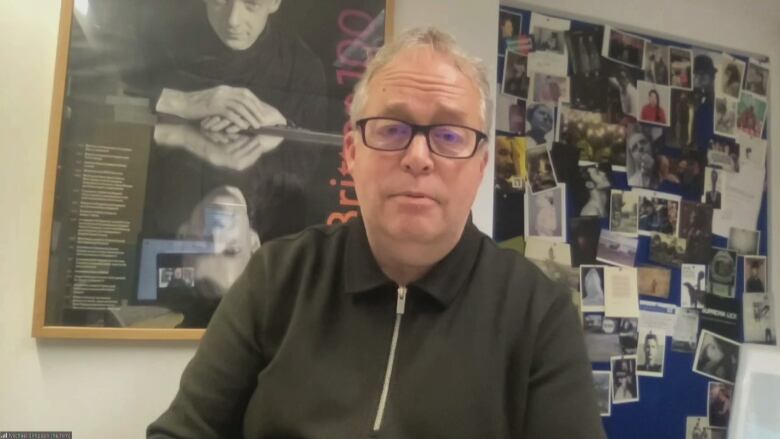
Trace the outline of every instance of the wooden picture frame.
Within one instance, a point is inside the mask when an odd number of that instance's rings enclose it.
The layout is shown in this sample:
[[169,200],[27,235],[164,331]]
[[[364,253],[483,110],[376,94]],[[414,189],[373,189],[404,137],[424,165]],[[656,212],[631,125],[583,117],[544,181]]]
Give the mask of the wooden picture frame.
[[[149,24],[138,17],[151,17],[154,23],[163,23],[155,20],[164,15],[165,8],[172,9],[176,0],[155,1],[151,2],[142,0],[128,2],[113,0],[93,0],[87,1],[61,0],[61,7],[55,69],[46,163],[44,175],[44,191],[40,226],[32,332],[32,337],[59,339],[115,339],[138,340],[199,340],[204,332],[203,328],[172,328],[169,323],[162,324],[153,317],[124,325],[107,317],[94,317],[128,310],[133,307],[153,307],[140,298],[140,272],[143,262],[140,255],[144,250],[146,238],[141,238],[145,232],[145,225],[149,199],[148,194],[157,190],[150,182],[151,171],[147,170],[143,182],[145,196],[141,200],[141,214],[137,215],[138,224],[130,223],[127,228],[139,231],[136,241],[121,244],[130,249],[126,253],[120,252],[126,263],[123,274],[118,276],[110,276],[115,267],[111,263],[111,257],[92,253],[88,263],[83,249],[75,249],[85,239],[102,240],[110,246],[111,236],[120,237],[133,234],[121,227],[116,230],[101,229],[101,217],[99,213],[90,229],[68,226],[75,216],[84,216],[86,203],[84,192],[68,182],[84,181],[84,169],[90,156],[96,154],[85,149],[73,157],[67,148],[78,149],[70,143],[85,148],[92,146],[86,142],[82,144],[74,140],[80,136],[72,133],[82,130],[86,139],[99,139],[129,137],[127,141],[131,143],[148,135],[149,144],[146,148],[153,154],[153,145],[164,145],[157,136],[161,121],[172,120],[176,122],[182,122],[180,115],[165,113],[161,108],[162,95],[158,94],[156,104],[154,98],[144,100],[128,93],[133,87],[127,79],[144,68],[128,67],[124,63],[136,59],[112,52],[112,44],[139,54],[143,39],[151,39],[147,33],[138,31],[137,26]],[[282,40],[282,44],[290,44],[293,49],[300,51],[309,51],[319,57],[323,68],[324,80],[328,84],[326,97],[299,91],[293,79],[290,90],[273,90],[279,94],[298,92],[303,103],[311,96],[323,98],[325,106],[342,108],[350,99],[351,89],[364,69],[366,59],[393,34],[394,0],[338,0],[327,5],[311,0],[297,3],[275,2],[279,9],[267,14],[269,29],[277,29],[279,34],[297,40]],[[338,143],[348,118],[345,112],[328,111],[324,113],[337,115],[322,122],[321,126],[311,127],[299,122],[280,107],[279,112],[286,120],[279,135],[283,146],[291,139],[298,143],[329,143],[333,145]],[[73,267],[92,267],[82,273],[90,272],[92,276],[106,275],[105,279],[117,277],[116,282],[123,282],[121,290],[132,293],[127,297],[97,293],[84,295],[82,290],[79,298],[75,299]],[[192,12],[192,17],[200,13],[197,25],[210,22],[215,34],[208,37],[213,42],[220,38],[227,47],[243,54],[254,55],[261,52],[250,52],[268,40],[270,31],[264,31],[265,20],[261,26],[257,37],[249,42],[249,48],[241,46],[240,36],[220,34],[210,15],[206,17],[202,12],[212,13],[203,2],[191,2],[204,9]],[[327,184],[331,179],[324,182],[320,191],[329,190],[335,194],[336,206],[331,214],[307,219],[308,224],[336,221],[341,218],[350,216],[351,212],[342,209],[358,209],[353,204],[340,202],[339,185]],[[108,88],[109,92],[93,93],[99,86],[105,72],[100,69],[87,69],[84,56],[98,58],[103,56],[116,62],[112,65],[104,60],[101,66],[115,73],[124,88],[117,92],[115,83]],[[89,37],[89,26],[82,26],[80,19],[88,19],[101,24],[104,32],[108,32],[91,41],[82,37]],[[101,194],[103,198],[122,206],[116,209],[122,210],[135,201],[120,197],[116,194],[128,194],[123,190],[114,194],[109,191]],[[161,290],[163,270],[170,273],[170,268],[160,268],[161,255],[154,252],[155,262],[152,279],[157,279],[156,292]],[[194,39],[191,47],[179,46],[180,50],[173,55],[177,60],[191,51],[197,52],[206,47],[194,44],[206,41],[207,37]],[[205,118],[194,117],[182,123],[194,129],[204,126]],[[79,317],[66,322],[64,309],[75,314],[91,314],[87,317]],[[306,129],[306,133],[315,132],[312,138],[299,139],[298,127]],[[78,301],[81,307],[94,303],[104,308],[87,309],[76,309],[73,305]],[[91,90],[89,96],[74,98],[79,87]],[[133,148],[128,148],[128,164],[123,169],[129,169],[135,156]],[[220,169],[232,166],[208,161],[205,165]],[[202,227],[208,228],[211,213],[205,210]],[[132,128],[128,131],[114,130],[118,121]],[[107,122],[101,119],[106,118],[105,108],[113,109],[113,118]],[[220,255],[217,244],[213,241],[210,256]],[[323,9],[314,15],[308,6],[315,5]],[[248,216],[252,216],[249,199],[244,206]],[[82,111],[81,104],[88,106],[92,104],[91,113]],[[232,78],[223,82],[232,87],[238,87]],[[338,149],[332,148],[322,154],[338,154]],[[122,32],[131,26],[136,26],[134,33]],[[123,176],[116,181],[127,183],[123,178],[136,178],[136,176]],[[151,167],[150,162],[142,162],[136,169],[144,169],[144,163]],[[260,163],[259,154],[249,168]],[[212,240],[216,238],[204,230],[203,234]],[[283,69],[275,64],[268,62],[272,69]],[[159,35],[166,35],[166,29],[161,26]],[[83,298],[87,297],[98,298],[92,302]],[[106,262],[105,273],[99,267]],[[134,35],[137,39],[127,39],[128,34]],[[260,137],[262,133],[255,133],[247,135]],[[159,46],[171,43],[165,39]],[[220,46],[220,51],[229,52],[225,47]],[[162,71],[156,69],[152,75],[157,75]],[[246,223],[254,230],[255,223]],[[231,168],[231,172],[246,172]],[[166,168],[158,173],[163,174],[168,172]],[[114,23],[118,29],[106,25]],[[66,294],[70,304],[64,303]],[[295,23],[291,32],[289,23]],[[112,160],[98,157],[94,160]],[[178,68],[182,64],[169,64]],[[331,51],[317,50],[326,47]],[[154,49],[155,44],[146,44]],[[73,195],[81,192],[80,198]],[[251,58],[251,62],[256,62],[257,58]],[[80,123],[89,128],[82,129]],[[144,63],[147,58],[139,57]],[[131,183],[119,186],[133,186]],[[83,44],[86,40],[93,44]],[[238,68],[238,73],[246,73]],[[300,70],[290,70],[297,74]],[[117,197],[126,201],[116,201]],[[94,209],[104,209],[104,205]],[[135,12],[128,15],[127,10]],[[322,23],[328,19],[327,26]],[[176,28],[178,34],[182,28]],[[339,167],[333,167],[334,173]],[[327,52],[329,58],[324,59]],[[357,60],[349,57],[356,56]],[[248,72],[255,76],[255,72]],[[106,324],[111,320],[111,325]]]

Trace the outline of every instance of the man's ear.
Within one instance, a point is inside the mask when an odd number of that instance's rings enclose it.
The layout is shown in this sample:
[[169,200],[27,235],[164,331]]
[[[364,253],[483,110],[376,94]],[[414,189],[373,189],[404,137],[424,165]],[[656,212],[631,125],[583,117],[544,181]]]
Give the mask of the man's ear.
[[356,139],[354,130],[350,130],[344,135],[343,146],[343,157],[350,174],[352,173],[354,167],[356,151]]
[[273,13],[277,12],[281,4],[281,0],[271,0],[268,11],[269,14],[273,14]]
[[480,173],[484,173],[484,170],[488,162],[489,156],[488,140],[484,140],[485,143],[482,148],[483,149],[482,154],[482,156],[480,164]]

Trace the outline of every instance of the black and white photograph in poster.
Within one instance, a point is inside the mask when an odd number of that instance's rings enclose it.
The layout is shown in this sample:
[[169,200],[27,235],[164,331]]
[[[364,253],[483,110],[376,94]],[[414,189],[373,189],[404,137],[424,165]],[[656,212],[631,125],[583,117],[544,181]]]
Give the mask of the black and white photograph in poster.
[[648,41],[645,46],[644,61],[645,80],[660,85],[669,85],[670,75],[670,56],[669,47],[664,45],[652,43]]
[[535,237],[526,237],[525,257],[535,265],[554,282],[559,285],[564,289],[579,296],[579,269],[571,266],[571,252],[569,244]]
[[683,308],[693,308],[700,309],[704,308],[707,288],[706,265],[698,264],[681,264],[680,297],[680,306]]
[[708,166],[714,168],[733,173],[739,172],[740,152],[740,146],[734,139],[714,138],[708,142],[707,155]]
[[699,310],[691,308],[681,308],[677,310],[677,315],[672,336],[672,350],[678,352],[691,353],[695,352],[698,338],[699,316]]
[[737,100],[724,97],[715,97],[714,126],[714,130],[715,134],[726,137],[734,138],[736,134]]
[[664,371],[665,352],[666,342],[666,334],[661,331],[639,327],[639,343],[637,351],[637,374],[642,376],[659,377],[663,377]]
[[713,379],[733,384],[736,377],[739,355],[740,344],[735,341],[706,330],[702,330],[699,339],[693,364],[693,371]]
[[[369,57],[383,42],[385,0],[338,0],[322,4],[313,0],[252,2],[170,0],[165,2],[92,0],[88,9],[76,7],[69,35],[65,105],[67,116],[62,121],[59,157],[64,170],[57,180],[54,199],[71,202],[74,190],[96,191],[95,181],[76,177],[95,163],[81,163],[79,156],[107,158],[99,167],[110,165],[117,192],[102,193],[74,207],[57,202],[52,219],[60,228],[53,240],[49,278],[52,315],[46,320],[58,325],[151,326],[158,328],[205,328],[221,298],[262,243],[315,224],[338,223],[359,215],[352,182],[341,171],[340,141],[348,118],[344,106]],[[78,290],[84,284],[67,272],[68,259],[98,252],[109,271],[88,292]],[[87,226],[108,232],[108,223],[124,230],[108,246],[70,247],[71,238],[83,235]],[[159,287],[157,265],[177,258],[184,287]],[[117,202],[115,208],[95,212],[94,204],[107,198]],[[175,266],[170,281],[178,284]],[[97,214],[90,222],[78,219]],[[139,269],[148,267],[143,280]]]
[[594,388],[600,413],[600,415],[606,417],[611,415],[611,403],[612,383],[610,371],[592,371]]
[[620,319],[616,318],[605,317],[603,312],[585,312],[583,315],[583,328],[587,353],[591,362],[604,363],[609,362],[611,357],[622,354],[622,350],[619,335],[619,331]]
[[636,192],[611,190],[610,217],[610,230],[614,232],[627,234],[636,237],[638,229],[638,196]]
[[757,255],[759,252],[760,236],[760,232],[756,230],[749,230],[733,227],[729,228],[728,244],[727,248],[735,252],[739,255]]
[[528,57],[519,53],[507,50],[504,60],[504,68],[502,90],[503,94],[511,95],[521,99],[527,99],[529,95],[530,79],[528,69]]
[[708,419],[705,415],[704,417],[686,417],[686,434],[685,439],[713,439],[710,433]]
[[681,204],[678,236],[686,241],[686,248],[684,261],[688,263],[706,264],[709,259],[709,255],[711,247],[712,233],[713,207],[706,204],[682,200]]
[[605,30],[602,52],[603,56],[619,63],[638,69],[643,68],[644,52],[646,40],[642,38],[607,26]]
[[580,288],[582,309],[587,312],[600,311],[604,311],[604,266],[600,265],[580,265]]
[[709,167],[705,167],[704,184],[704,193],[702,196],[702,202],[710,206],[714,209],[721,209],[726,208],[723,197],[723,189],[727,184],[726,180],[728,175],[727,173],[721,170]]
[[558,106],[558,102],[568,102],[570,86],[568,76],[559,76],[546,73],[534,72],[531,77],[531,90],[532,94],[531,98],[534,102],[545,103],[552,106]]
[[565,184],[560,184],[554,188],[534,193],[530,191],[526,191],[526,203],[525,210],[526,214],[525,223],[526,227],[525,236],[542,238],[561,242],[565,241],[566,221],[566,188]]
[[651,189],[657,189],[661,182],[659,171],[660,167],[657,161],[657,156],[664,143],[664,128],[660,126],[653,126],[641,124],[634,124],[626,130],[626,164],[627,181],[629,186]]
[[726,97],[738,100],[742,89],[743,80],[746,67],[744,62],[724,54],[721,58],[721,64],[718,69],[716,77],[716,96]]
[[565,77],[568,73],[568,57],[565,39],[565,34],[570,28],[570,21],[535,13],[531,14],[529,30],[533,40],[534,50],[529,56],[529,69],[533,71],[542,72]]
[[744,90],[748,91],[762,97],[766,97],[767,95],[769,78],[769,68],[753,60],[751,60],[748,65]]
[[763,293],[767,291],[766,287],[767,285],[767,277],[766,256],[745,256],[743,259],[743,264],[744,292],[749,293]]
[[680,203],[680,197],[676,195],[660,192],[636,189],[638,196],[638,233],[642,235],[649,236],[654,233],[658,233],[676,235],[678,230]]
[[555,134],[554,130],[555,126],[555,111],[553,106],[543,103],[529,103],[526,108],[526,136],[528,140],[529,147],[541,145],[551,145]]
[[671,103],[671,89],[667,86],[660,85],[645,81],[637,81],[637,88],[640,112],[639,119],[641,122],[658,125],[670,127],[669,114]]
[[744,341],[747,343],[759,343],[773,345],[776,340],[776,327],[774,321],[771,300],[767,293],[747,293],[743,295],[743,327]]
[[582,199],[584,203],[579,211],[579,216],[595,216],[601,218],[607,218],[609,213],[609,196],[611,187],[611,183],[607,174],[610,166],[585,165],[579,167],[585,189]]
[[735,285],[737,270],[737,254],[730,250],[718,248],[713,248],[711,254],[711,259],[708,268],[710,293],[718,297],[732,299],[735,295]]
[[601,70],[604,64],[601,55],[601,47],[604,30],[603,26],[595,25],[586,25],[570,31],[565,34],[571,69],[571,90],[570,101],[574,108],[589,111],[606,112],[606,101],[603,91],[606,87],[606,78]]
[[613,404],[619,404],[639,401],[639,384],[637,376],[637,356],[630,356],[612,357],[610,360],[612,373],[613,387]]
[[710,428],[727,429],[731,412],[734,385],[720,382],[708,382],[708,421]]
[[526,114],[526,101],[512,96],[499,93],[497,96],[496,109],[496,117],[495,124],[496,130],[521,136],[525,135],[526,122],[525,118]]
[[597,217],[573,217],[567,219],[569,230],[568,238],[571,244],[572,265],[577,267],[583,264],[593,264],[596,262],[597,248],[601,231],[601,220]]
[[557,181],[548,148],[544,145],[536,146],[529,144],[527,146],[526,159],[528,178],[531,192],[535,193],[553,188],[557,185]]
[[675,268],[680,266],[683,262],[687,244],[685,240],[675,235],[663,233],[652,233],[650,240],[649,260],[658,264]]
[[599,240],[597,252],[597,260],[607,263],[627,267],[631,267],[635,265],[638,243],[637,238],[629,237],[616,232],[606,230],[602,230]]
[[671,114],[669,134],[667,138],[667,144],[672,147],[681,148],[690,148],[693,146],[694,122],[694,112],[695,110],[693,93],[691,91],[672,88],[671,93]]
[[498,31],[498,55],[503,56],[510,45],[518,39],[522,30],[522,16],[523,15],[506,10],[499,10]]
[[748,92],[743,92],[737,106],[737,127],[738,131],[752,137],[761,137],[762,135],[768,108],[768,104],[766,100]]
[[671,67],[670,74],[670,85],[676,88],[688,90],[692,90],[692,73],[693,57],[692,50],[675,47],[670,47],[670,63]]

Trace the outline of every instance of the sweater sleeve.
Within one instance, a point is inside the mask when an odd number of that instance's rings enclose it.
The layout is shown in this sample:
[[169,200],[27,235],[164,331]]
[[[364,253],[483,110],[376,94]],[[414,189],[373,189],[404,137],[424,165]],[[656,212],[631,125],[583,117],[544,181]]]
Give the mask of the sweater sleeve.
[[265,266],[262,249],[252,259],[246,269],[223,299],[214,314],[194,356],[183,372],[179,390],[169,408],[147,428],[147,438],[230,438],[241,437],[244,415],[248,402],[256,388],[258,375],[267,363],[260,340],[260,323],[257,317],[263,314],[260,300],[265,278]]
[[581,324],[569,295],[556,290],[551,305],[542,319],[534,343],[532,363],[530,371],[523,438],[571,438],[596,439],[605,437],[593,386],[591,369],[585,347]]

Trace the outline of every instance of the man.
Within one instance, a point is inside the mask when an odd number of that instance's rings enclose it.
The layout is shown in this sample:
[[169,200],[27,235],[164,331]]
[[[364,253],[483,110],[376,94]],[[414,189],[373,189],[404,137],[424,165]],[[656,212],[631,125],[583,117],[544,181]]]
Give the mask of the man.
[[721,193],[718,189],[718,177],[719,179],[718,171],[712,168],[710,176],[710,190],[705,193],[705,203],[713,207],[713,209],[721,209]]
[[750,273],[748,278],[746,282],[746,292],[765,292],[765,289],[761,274],[760,272],[762,263],[754,260],[750,262]]
[[[354,129],[345,135],[343,153],[360,201],[362,218],[332,228],[314,227],[294,236],[264,243],[216,312],[196,354],[184,372],[181,387],[169,410],[148,428],[150,438],[192,437],[403,438],[604,437],[578,318],[567,293],[557,288],[517,252],[500,249],[469,221],[471,207],[487,163],[488,83],[482,66],[464,54],[446,34],[430,29],[410,31],[379,51],[356,88],[351,110]],[[577,412],[576,420],[559,421]]]
[[662,370],[661,359],[659,353],[659,345],[657,336],[651,332],[648,332],[645,337],[643,345],[644,362],[638,366],[638,371],[659,372]]

